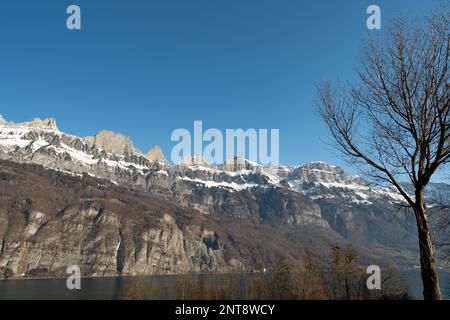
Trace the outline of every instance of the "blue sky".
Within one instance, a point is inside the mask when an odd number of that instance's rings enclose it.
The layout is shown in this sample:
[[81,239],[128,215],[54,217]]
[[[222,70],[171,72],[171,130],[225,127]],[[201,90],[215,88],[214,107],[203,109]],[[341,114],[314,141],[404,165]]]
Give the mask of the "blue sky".
[[[54,0],[2,1],[0,8],[0,112],[7,120],[22,121],[35,117],[56,117],[61,130],[82,136],[91,135],[102,129],[110,129],[130,136],[136,146],[144,151],[158,143],[168,155],[174,143],[169,138],[175,128],[193,129],[193,120],[202,120],[205,128],[280,128],[280,162],[290,164],[321,160],[337,164],[344,163],[326,143],[328,132],[313,107],[317,83],[323,80],[354,79],[355,58],[358,54],[361,40],[367,36],[366,21],[368,4],[378,4],[382,11],[382,28],[394,16],[424,14],[436,7],[439,1],[429,0],[344,1],[322,0],[309,1],[263,0],[136,0],[132,1],[116,0]],[[71,4],[80,5],[82,12],[82,31],[66,30],[66,8]]]

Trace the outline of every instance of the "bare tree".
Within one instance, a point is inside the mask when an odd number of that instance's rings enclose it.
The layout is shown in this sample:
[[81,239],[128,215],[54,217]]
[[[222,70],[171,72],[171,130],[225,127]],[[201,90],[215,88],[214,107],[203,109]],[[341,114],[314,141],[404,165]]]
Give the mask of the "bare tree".
[[[394,187],[404,197],[404,205],[410,207],[414,213],[418,230],[421,270],[425,299],[440,299],[441,296],[425,196],[425,188],[436,171],[448,164],[450,157],[450,142],[449,43],[450,39],[448,7],[444,7],[429,16],[412,20],[399,19],[383,34],[364,43],[358,70],[359,81],[353,84],[331,86],[328,82],[319,86],[319,109],[339,149],[351,163],[356,165],[371,178]],[[409,194],[404,187],[404,181],[410,182],[414,188],[414,194]]]

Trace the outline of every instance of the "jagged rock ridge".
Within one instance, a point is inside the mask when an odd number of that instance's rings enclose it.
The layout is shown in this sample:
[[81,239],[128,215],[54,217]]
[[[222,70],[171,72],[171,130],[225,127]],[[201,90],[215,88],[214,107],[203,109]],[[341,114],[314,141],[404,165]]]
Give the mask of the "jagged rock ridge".
[[[44,120],[21,124],[0,123],[0,158],[22,164],[36,164],[82,180],[86,175],[106,180],[115,185],[159,196],[176,205],[196,212],[207,217],[226,217],[233,220],[270,228],[270,232],[277,233],[280,228],[306,228],[319,231],[325,237],[332,235],[355,244],[365,250],[369,247],[378,247],[384,255],[399,248],[406,253],[397,262],[403,265],[411,263],[410,257],[416,257],[415,227],[401,219],[392,219],[392,213],[401,199],[397,193],[391,189],[371,186],[361,178],[349,175],[341,168],[321,162],[312,163],[301,166],[279,166],[275,168],[267,168],[244,159],[234,158],[215,168],[208,164],[200,157],[188,157],[181,164],[169,166],[160,148],[155,148],[145,155],[135,149],[130,139],[124,136],[109,132],[104,132],[93,138],[81,138],[58,131],[55,122]],[[40,228],[31,214],[33,222],[25,234]],[[121,269],[133,273],[126,263],[120,262]],[[216,270],[228,270],[229,261]],[[181,272],[186,269],[170,269],[170,272]],[[103,252],[105,259],[112,253]],[[190,270],[198,270],[199,266],[192,266]],[[176,250],[169,249],[177,257]],[[160,225],[153,232],[164,227]]]

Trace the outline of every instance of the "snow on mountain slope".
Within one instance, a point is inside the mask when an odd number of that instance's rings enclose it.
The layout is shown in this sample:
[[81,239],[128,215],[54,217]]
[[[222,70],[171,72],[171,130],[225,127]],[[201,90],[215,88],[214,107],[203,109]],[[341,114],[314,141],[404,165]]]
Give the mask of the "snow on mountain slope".
[[245,183],[237,184],[239,183],[231,182],[220,182],[212,181],[208,180],[194,179],[187,177],[182,177],[181,180],[193,182],[197,184],[200,184],[208,188],[223,188],[228,189],[233,192],[234,191],[241,191],[245,189],[256,187],[258,186],[257,184]]
[[377,200],[386,200],[397,203],[403,201],[402,196],[395,190],[389,188],[373,186],[360,177],[348,175],[342,168],[330,165],[323,162],[313,162],[297,168],[292,171],[286,180],[291,188],[313,199],[326,198],[330,199],[333,198],[347,199],[348,201],[353,203],[370,205]]
[[[353,202],[370,204],[373,198],[379,199],[387,196],[396,201],[400,200],[396,194],[388,190],[370,187],[360,178],[347,175],[341,168],[318,162],[298,167],[290,167],[282,166],[275,168],[268,168],[237,157],[226,162],[217,168],[213,168],[204,163],[191,165],[189,160],[185,160],[180,166],[174,166],[170,172],[178,179],[199,183],[209,188],[223,188],[235,191],[239,191],[253,187],[288,187],[313,199],[339,197],[348,199]],[[23,161],[30,162],[45,154],[49,157],[68,160],[74,166],[63,165],[61,169],[58,162],[44,160],[42,164],[54,169],[59,169],[71,171],[78,173],[85,171],[94,175],[98,166],[103,165],[108,167],[112,170],[119,169],[144,176],[154,170],[154,163],[140,154],[124,155],[114,154],[95,147],[91,146],[81,138],[61,132],[57,129],[51,127],[17,124],[7,124],[0,126],[0,146],[4,154],[9,155],[10,161],[19,158]]]
[[61,169],[78,173],[87,172],[95,175],[95,171],[102,167],[109,167],[110,172],[118,169],[143,175],[150,169],[155,167],[155,162],[139,154],[120,155],[108,152],[90,145],[81,138],[61,132],[54,128],[42,126],[43,127],[27,126],[20,124],[12,124],[0,125],[0,150],[1,158],[8,160],[19,162],[37,163],[53,169]]
[[[193,184],[198,187],[217,188],[237,192],[253,188],[285,188],[302,194],[312,199],[344,199],[350,203],[369,205],[376,201],[403,202],[402,198],[395,190],[371,185],[360,177],[348,175],[342,168],[322,162],[315,162],[300,166],[288,166],[266,167],[238,157],[227,160],[224,164],[214,167],[197,157],[186,158],[181,164],[169,166],[166,161],[152,160],[133,147],[130,139],[119,134],[111,133],[106,137],[122,137],[110,143],[102,140],[102,145],[110,145],[116,150],[132,150],[121,154],[106,151],[91,142],[96,140],[77,137],[59,131],[53,119],[36,120],[17,124],[4,121],[0,124],[0,158],[17,162],[37,163],[53,169],[80,174],[85,172],[94,176],[122,183],[126,182],[143,186],[151,184],[168,186],[179,181]],[[158,149],[158,159],[165,159],[163,153]],[[442,190],[447,190],[446,185],[435,192],[442,194]]]

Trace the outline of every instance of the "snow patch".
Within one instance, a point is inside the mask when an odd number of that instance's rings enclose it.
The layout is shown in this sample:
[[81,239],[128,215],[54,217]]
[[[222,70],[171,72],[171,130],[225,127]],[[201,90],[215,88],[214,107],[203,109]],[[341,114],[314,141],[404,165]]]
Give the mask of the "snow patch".
[[193,179],[188,177],[181,177],[180,180],[192,182],[196,183],[201,184],[208,188],[222,188],[231,189],[236,191],[240,191],[259,186],[256,184],[248,183],[240,184],[233,182],[218,182],[206,180],[197,179]]

